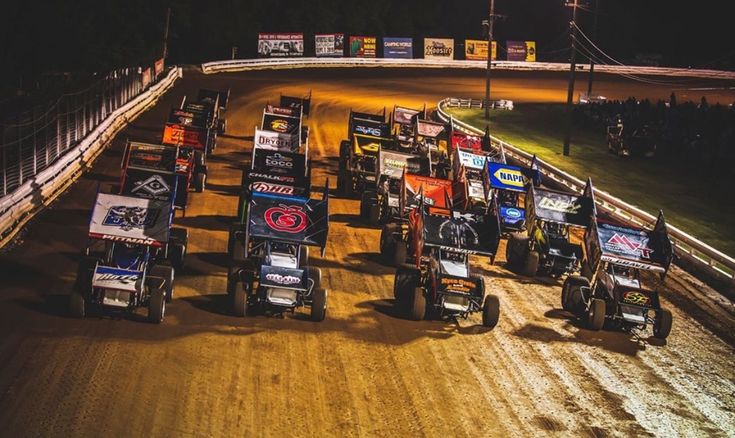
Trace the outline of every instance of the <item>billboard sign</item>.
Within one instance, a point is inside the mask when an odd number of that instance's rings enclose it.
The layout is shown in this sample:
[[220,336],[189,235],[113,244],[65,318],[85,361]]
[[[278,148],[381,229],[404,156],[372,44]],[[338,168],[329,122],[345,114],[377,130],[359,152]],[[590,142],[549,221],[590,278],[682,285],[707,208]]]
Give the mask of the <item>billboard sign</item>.
[[394,58],[409,59],[413,58],[413,42],[412,38],[399,38],[385,37],[383,40],[383,58]]
[[315,55],[318,57],[344,57],[344,34],[340,33],[341,34],[319,34],[315,35]]
[[[486,61],[488,54],[488,42],[481,40],[465,40],[465,60],[479,60]],[[491,60],[497,60],[497,45],[496,41],[492,41],[491,54]]]
[[157,60],[156,60],[154,64],[154,71],[156,79],[162,72],[163,74],[164,66],[164,59],[162,58]]
[[507,61],[515,61],[536,62],[536,54],[535,41],[506,41],[507,53]]
[[280,57],[303,56],[304,52],[304,46],[303,33],[280,33],[276,34],[266,33],[258,33],[258,57]]
[[434,38],[424,38],[424,59],[431,59],[450,60],[454,58],[454,39]]
[[371,58],[376,58],[376,51],[377,41],[376,37],[360,36],[350,36],[349,40],[350,48],[350,57]]
[[152,75],[151,68],[147,68],[142,71],[142,84],[143,88],[147,88],[149,86],[152,81]]

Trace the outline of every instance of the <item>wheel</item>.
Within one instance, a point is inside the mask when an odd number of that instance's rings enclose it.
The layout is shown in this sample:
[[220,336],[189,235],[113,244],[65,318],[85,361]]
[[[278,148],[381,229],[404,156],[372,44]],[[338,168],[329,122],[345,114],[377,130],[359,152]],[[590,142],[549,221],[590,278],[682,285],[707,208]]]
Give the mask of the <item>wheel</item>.
[[360,201],[360,217],[364,220],[368,220],[369,210],[371,205],[370,201],[373,193],[366,191],[362,193]]
[[316,289],[321,288],[321,282],[322,274],[320,268],[314,267],[308,267],[307,270],[308,274],[308,278],[312,279],[313,280],[313,284],[312,291]]
[[670,311],[666,309],[661,309],[657,312],[655,321],[653,327],[653,331],[654,337],[659,339],[664,340],[669,336],[672,326],[672,315]]
[[320,288],[313,290],[312,296],[312,300],[310,312],[310,319],[315,322],[320,322],[324,320],[326,315],[327,305],[327,290]]
[[241,262],[246,260],[245,248],[244,243],[238,240],[239,239],[234,239],[234,241],[231,256],[232,254],[232,260],[237,262]]
[[73,317],[80,318],[84,318],[86,314],[86,304],[84,296],[80,293],[76,291],[73,291],[70,296],[69,301],[69,307],[70,313]]
[[149,299],[148,308],[148,320],[153,323],[160,324],[163,320],[165,315],[166,299],[166,291],[162,288],[158,288],[153,291]]
[[79,263],[76,278],[73,286],[73,290],[85,296],[92,292],[92,281],[95,268],[99,260],[94,257],[84,257]]
[[581,287],[589,287],[589,280],[584,277],[576,275],[566,277],[562,289],[561,303],[564,310],[576,313],[584,306],[584,301]]
[[482,312],[482,322],[483,326],[490,328],[494,328],[497,324],[499,319],[499,299],[496,295],[488,294],[485,298],[483,305]]
[[241,317],[247,315],[248,305],[249,285],[243,282],[239,282],[239,284],[235,286],[235,291],[233,295],[233,313],[237,316]]
[[239,271],[240,273],[240,266],[230,266],[228,269],[227,286],[227,290],[228,296],[232,297],[240,280]]
[[162,288],[165,292],[165,296],[166,302],[171,302],[173,298],[174,292],[174,273],[175,275],[174,267],[170,266],[162,265],[157,265],[152,267],[150,274],[151,277],[156,277],[164,279],[164,284]]
[[394,234],[398,229],[398,224],[390,223],[385,225],[384,225],[381,231],[380,242],[380,249],[381,255],[386,263],[390,263],[392,256],[394,252],[395,242],[395,238]]
[[371,205],[370,204],[368,215],[369,222],[370,224],[375,226],[379,225],[380,221],[380,208],[379,204],[375,203]]
[[406,262],[407,254],[407,244],[403,240],[395,241],[395,243],[392,262],[393,266],[399,266]]
[[397,268],[394,279],[394,297],[398,302],[402,302],[408,297],[410,292],[418,286],[418,284],[420,273],[419,269],[414,266],[404,263]]
[[534,277],[537,273],[539,262],[540,257],[538,252],[534,250],[527,252],[525,263],[523,269],[522,275],[530,277]]
[[507,266],[512,270],[516,269],[517,265],[524,255],[529,239],[520,233],[514,233],[509,236],[506,247],[506,256]]
[[309,255],[309,247],[305,245],[301,245],[300,248],[299,264],[300,268],[304,268],[308,265]]
[[590,330],[598,331],[603,327],[605,319],[606,305],[604,300],[597,298],[593,298],[590,307],[588,311],[588,326]]
[[408,308],[408,318],[411,320],[418,321],[423,319],[426,311],[426,299],[424,295],[423,289],[419,287],[414,288]]
[[170,255],[171,262],[176,269],[182,269],[184,266],[188,243],[188,229],[175,227],[171,229],[169,241],[170,246],[169,251],[173,251]]
[[206,187],[206,174],[200,172],[195,175],[195,190],[200,193],[204,191]]

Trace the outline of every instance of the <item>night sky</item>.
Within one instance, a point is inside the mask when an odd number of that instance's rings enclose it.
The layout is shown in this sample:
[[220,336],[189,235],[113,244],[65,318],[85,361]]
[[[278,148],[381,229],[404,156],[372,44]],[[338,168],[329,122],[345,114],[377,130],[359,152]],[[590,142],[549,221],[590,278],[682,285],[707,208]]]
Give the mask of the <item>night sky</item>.
[[[112,68],[151,62],[161,51],[166,6],[172,6],[170,62],[191,63],[228,57],[232,45],[238,46],[240,57],[254,57],[258,32],[287,31],[304,32],[307,36],[307,56],[313,32],[338,32],[384,36],[482,38],[481,20],[487,15],[489,0],[384,0],[362,1],[332,0],[217,0],[207,1],[181,0],[77,1],[37,0],[6,3],[0,18],[0,57],[3,79],[12,83],[20,76],[31,77],[45,71],[100,71]],[[596,42],[601,48],[620,61],[632,63],[638,53],[659,54],[663,65],[732,68],[735,64],[735,39],[731,36],[731,17],[722,10],[722,2],[685,2],[666,0],[597,0],[601,2]],[[564,0],[496,0],[496,11],[508,17],[497,22],[495,35],[498,42],[513,39],[537,41],[539,60],[567,61],[569,42],[567,32],[571,9],[564,6]],[[592,12],[579,11],[579,25],[592,36]]]

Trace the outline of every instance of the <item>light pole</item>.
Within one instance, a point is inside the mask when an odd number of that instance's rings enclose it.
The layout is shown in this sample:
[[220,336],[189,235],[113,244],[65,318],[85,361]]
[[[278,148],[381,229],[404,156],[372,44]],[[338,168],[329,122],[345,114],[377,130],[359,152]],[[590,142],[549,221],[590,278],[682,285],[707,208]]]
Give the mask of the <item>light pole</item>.
[[492,45],[494,21],[496,17],[494,11],[495,0],[490,0],[490,7],[488,17],[488,36],[487,61],[486,76],[485,99],[485,120],[489,120],[490,94],[490,85],[492,61]]
[[572,132],[573,118],[573,99],[575,79],[576,63],[576,20],[577,16],[578,0],[573,0],[573,3],[567,3],[566,6],[571,6],[573,9],[572,20],[570,24],[571,52],[570,61],[570,69],[568,89],[567,100],[567,106],[568,118],[563,147],[563,156],[570,156],[570,145]]

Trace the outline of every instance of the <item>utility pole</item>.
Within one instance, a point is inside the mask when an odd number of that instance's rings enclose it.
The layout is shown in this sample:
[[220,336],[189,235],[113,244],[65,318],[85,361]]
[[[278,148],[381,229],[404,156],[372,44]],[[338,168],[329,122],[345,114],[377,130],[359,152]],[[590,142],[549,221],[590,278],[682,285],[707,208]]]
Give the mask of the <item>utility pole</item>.
[[[596,38],[598,22],[599,4],[601,0],[594,0],[595,6],[593,22],[592,37],[593,42]],[[592,93],[593,78],[594,68],[594,60],[590,57],[590,68],[588,78],[588,84],[587,93],[588,99],[591,97]]]
[[166,15],[166,19],[164,33],[163,50],[163,54],[162,58],[165,60],[167,57],[168,53],[167,46],[169,33],[169,29],[171,12],[171,8],[169,6],[167,9]]
[[490,0],[490,6],[488,18],[488,38],[486,78],[485,97],[485,120],[489,120],[490,94],[490,84],[492,60],[492,46],[494,22],[496,18],[495,11],[495,0]]
[[570,70],[567,99],[567,104],[568,118],[563,148],[563,156],[570,156],[570,145],[572,132],[573,118],[573,99],[575,79],[576,61],[576,20],[577,16],[578,0],[573,0],[573,3],[567,3],[566,6],[571,6],[573,9],[572,20],[570,24],[571,52],[570,61]]

